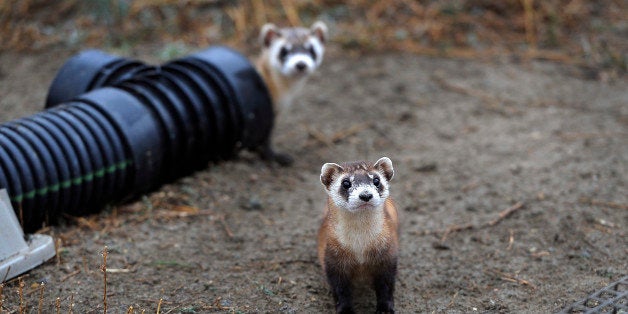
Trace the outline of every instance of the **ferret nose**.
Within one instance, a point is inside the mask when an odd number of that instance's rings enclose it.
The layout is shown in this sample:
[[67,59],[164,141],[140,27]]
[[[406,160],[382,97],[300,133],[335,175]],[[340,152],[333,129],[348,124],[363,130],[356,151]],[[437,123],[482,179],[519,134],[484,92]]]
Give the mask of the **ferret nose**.
[[371,193],[365,192],[366,193],[361,193],[359,196],[359,197],[362,201],[367,202],[374,197],[373,196]]
[[306,69],[307,66],[305,62],[301,61],[297,63],[296,64],[295,66],[298,71],[302,71]]

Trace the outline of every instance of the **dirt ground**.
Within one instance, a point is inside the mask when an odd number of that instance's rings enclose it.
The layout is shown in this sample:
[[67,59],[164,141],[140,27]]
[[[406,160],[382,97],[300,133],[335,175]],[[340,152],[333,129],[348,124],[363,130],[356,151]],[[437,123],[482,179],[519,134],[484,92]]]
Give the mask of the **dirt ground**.
[[[59,256],[24,276],[23,301],[27,313],[36,313],[41,299],[44,312],[69,311],[88,313],[104,311],[103,248],[107,246],[107,306],[110,313],[144,312],[179,313],[231,312],[240,313],[320,313],[333,311],[332,299],[315,258],[315,236],[326,196],[318,176],[322,163],[364,159],[372,161],[388,155],[396,166],[390,194],[399,205],[402,223],[401,252],[395,302],[399,313],[437,312],[544,313],[556,311],[628,274],[628,80],[625,76],[602,82],[579,67],[548,62],[497,58],[490,61],[456,60],[397,54],[352,57],[331,53],[296,104],[280,118],[276,127],[276,147],[297,157],[295,165],[289,168],[271,167],[246,151],[236,160],[212,165],[200,172],[168,185],[138,201],[108,209],[93,217],[69,218],[67,224],[41,230],[60,239]],[[0,122],[27,115],[42,109],[49,84],[59,67],[75,51],[58,50],[44,54],[0,54]],[[20,312],[19,282],[13,279],[4,286],[1,312]],[[374,312],[374,294],[361,290],[356,301],[359,312]],[[150,52],[138,57],[150,59]]]

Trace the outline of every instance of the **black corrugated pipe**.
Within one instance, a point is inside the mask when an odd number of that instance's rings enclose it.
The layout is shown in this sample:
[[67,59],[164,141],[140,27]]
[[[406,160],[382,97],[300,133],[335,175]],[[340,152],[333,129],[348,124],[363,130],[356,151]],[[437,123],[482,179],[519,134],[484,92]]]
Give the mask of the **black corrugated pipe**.
[[253,149],[263,144],[269,137],[274,119],[270,97],[264,83],[248,59],[233,50],[223,47],[214,47],[157,67],[113,56],[94,50],[84,52],[72,58],[61,68],[50,89],[45,111],[30,116],[0,124],[0,188],[6,188],[26,232],[40,228],[44,222],[51,223],[62,213],[77,215],[96,212],[106,205],[140,194],[206,166],[209,161],[231,158],[242,148]]

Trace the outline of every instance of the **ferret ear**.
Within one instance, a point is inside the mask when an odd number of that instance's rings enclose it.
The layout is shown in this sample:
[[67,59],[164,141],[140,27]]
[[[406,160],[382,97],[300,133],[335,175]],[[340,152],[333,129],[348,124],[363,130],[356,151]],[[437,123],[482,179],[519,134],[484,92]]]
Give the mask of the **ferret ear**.
[[387,181],[389,181],[393,178],[394,174],[394,171],[392,161],[387,157],[382,157],[375,163],[373,167],[377,170],[383,173]]
[[326,189],[329,189],[330,186],[336,173],[340,172],[344,169],[341,166],[335,163],[326,163],[322,166],[321,171],[321,173],[320,178],[321,182]]
[[262,45],[264,48],[268,48],[271,44],[274,39],[281,36],[281,35],[277,26],[271,23],[264,24],[260,32],[260,41]]
[[312,34],[318,38],[320,42],[324,44],[326,42],[328,33],[328,29],[325,23],[321,21],[318,21],[313,24],[312,25],[310,29],[311,33]]

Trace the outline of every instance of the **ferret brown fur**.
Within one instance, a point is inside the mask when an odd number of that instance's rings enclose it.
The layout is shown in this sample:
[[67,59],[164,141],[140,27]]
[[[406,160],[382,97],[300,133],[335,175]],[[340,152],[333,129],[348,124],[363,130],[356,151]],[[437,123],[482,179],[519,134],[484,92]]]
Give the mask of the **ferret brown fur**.
[[396,206],[389,196],[389,183],[394,173],[390,158],[384,157],[372,165],[362,162],[346,163],[342,165],[328,163],[323,166],[321,172],[321,181],[329,195],[323,221],[318,234],[318,257],[333,294],[337,313],[349,313],[353,312],[351,292],[353,283],[366,281],[376,292],[378,313],[394,313],[394,302],[393,297],[399,247],[398,236],[398,218]]

